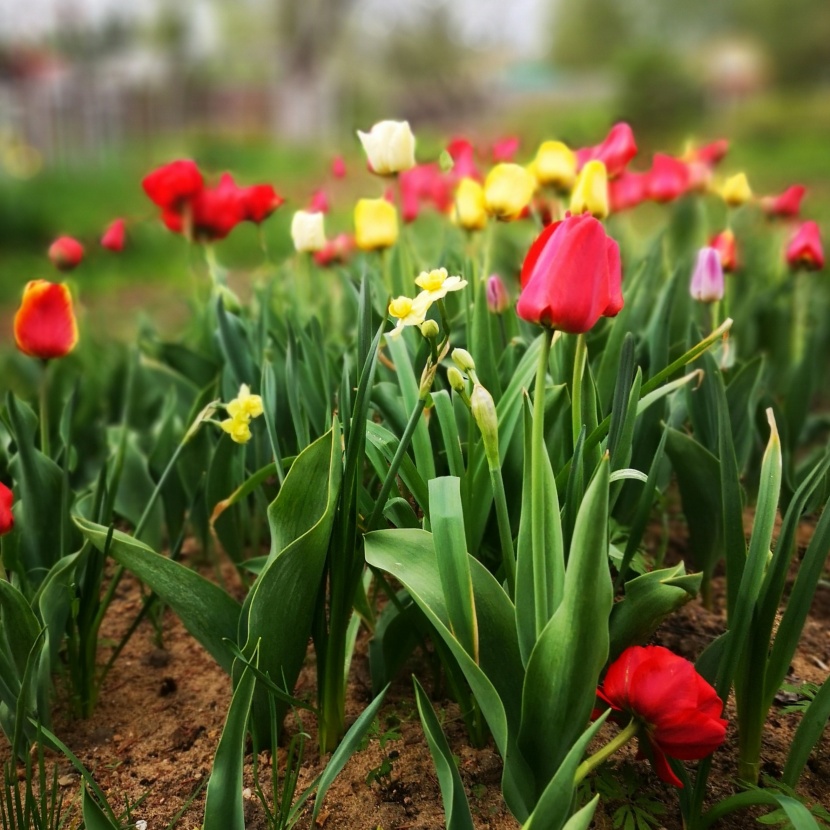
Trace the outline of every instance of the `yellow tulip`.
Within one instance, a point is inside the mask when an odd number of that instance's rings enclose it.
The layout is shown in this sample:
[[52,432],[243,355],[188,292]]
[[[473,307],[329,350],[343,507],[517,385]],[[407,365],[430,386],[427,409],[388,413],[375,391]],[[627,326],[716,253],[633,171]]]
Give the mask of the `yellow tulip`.
[[721,191],[721,195],[725,203],[731,207],[737,207],[742,205],[749,201],[752,197],[752,192],[745,173],[739,173],[726,180]]
[[474,179],[465,176],[460,182],[455,193],[453,216],[453,221],[466,230],[479,230],[485,227],[487,220],[484,191],[480,183]]
[[606,218],[609,213],[608,182],[606,167],[601,161],[593,160],[586,163],[579,174],[571,196],[570,209],[573,214],[580,214],[589,212],[598,219]]
[[561,141],[545,141],[540,146],[532,166],[533,172],[539,183],[544,186],[549,186],[561,191],[567,191],[573,187],[576,177],[576,155]]
[[492,168],[485,181],[484,190],[485,208],[488,214],[502,220],[508,221],[517,219],[529,204],[536,188],[536,179],[524,167],[511,163],[501,163]]
[[355,243],[359,249],[367,251],[382,249],[390,247],[397,241],[399,232],[396,208],[384,198],[370,199],[365,198],[358,201],[354,209]]

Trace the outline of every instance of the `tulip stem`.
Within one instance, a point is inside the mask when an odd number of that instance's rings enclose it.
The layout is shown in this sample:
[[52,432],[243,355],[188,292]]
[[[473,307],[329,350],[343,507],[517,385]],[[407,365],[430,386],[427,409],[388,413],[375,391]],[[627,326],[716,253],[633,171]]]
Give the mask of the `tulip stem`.
[[575,787],[594,769],[605,761],[637,735],[640,725],[636,719],[632,719],[628,725],[596,753],[590,756],[580,764],[575,773],[574,783]]
[[51,459],[49,415],[49,386],[48,379],[49,365],[48,360],[43,360],[43,369],[41,378],[39,408],[40,424],[41,452]]
[[574,362],[571,394],[572,408],[571,406],[573,441],[576,447],[583,425],[583,412],[582,395],[583,379],[587,358],[587,348],[584,334],[578,334]]
[[545,327],[537,371],[534,396],[533,410],[531,462],[531,530],[533,573],[534,607],[537,638],[541,633],[551,616],[550,599],[551,587],[547,583],[545,563],[545,497],[546,483],[544,455],[547,451],[544,429],[545,399],[547,370],[554,329]]

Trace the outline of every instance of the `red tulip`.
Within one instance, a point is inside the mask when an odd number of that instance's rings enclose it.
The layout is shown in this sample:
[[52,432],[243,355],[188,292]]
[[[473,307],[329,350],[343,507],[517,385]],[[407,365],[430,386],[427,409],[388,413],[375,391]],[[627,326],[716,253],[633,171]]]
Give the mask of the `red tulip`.
[[323,189],[316,189],[312,195],[308,211],[314,213],[328,213],[330,209],[330,206],[327,195]]
[[621,174],[637,153],[637,145],[631,128],[625,121],[614,125],[605,139],[600,144],[593,147],[583,148],[576,152],[578,169],[581,169],[589,160],[598,160],[603,162],[606,168],[609,179]]
[[547,227],[532,245],[524,261],[521,277],[522,290],[516,312],[525,320],[572,333],[586,332],[594,326],[601,316],[615,316],[623,306],[620,254],[617,243],[606,235],[601,223],[588,214],[568,217]]
[[149,198],[164,211],[181,212],[186,202],[196,196],[203,188],[204,184],[203,177],[196,164],[190,160],[178,160],[158,168],[146,176],[142,183],[144,189]]
[[48,250],[48,256],[54,266],[60,270],[65,271],[71,270],[78,266],[82,260],[84,255],[84,249],[80,242],[73,238],[68,236],[61,236],[52,243]]
[[464,138],[455,138],[450,141],[446,148],[453,160],[454,164],[451,174],[457,183],[463,178],[472,178],[478,181],[482,181],[482,175],[477,166],[475,160],[475,151],[471,142]]
[[664,154],[655,154],[653,159],[652,168],[646,175],[646,187],[649,198],[660,203],[671,201],[686,193],[690,184],[690,174],[688,166],[680,160]]
[[698,162],[705,165],[710,168],[716,166],[725,156],[728,152],[729,148],[729,141],[725,139],[720,139],[700,147],[689,151],[685,156],[685,160],[689,162]]
[[498,140],[493,144],[492,155],[494,163],[505,162],[512,162],[519,149],[520,143],[520,139],[516,136],[507,136]]
[[329,239],[321,250],[314,252],[313,256],[315,263],[322,267],[326,267],[336,263],[342,263],[347,261],[355,246],[353,235],[342,233],[331,239]]
[[268,184],[262,184],[240,189],[241,207],[244,219],[256,224],[260,224],[272,214],[284,203],[284,199],[278,195],[272,186]]
[[722,267],[724,272],[731,273],[738,269],[739,265],[736,240],[734,234],[729,228],[712,237],[710,241],[710,246],[719,252]]
[[184,211],[165,210],[161,216],[165,224],[172,232],[183,233],[189,220],[192,238],[202,242],[224,239],[239,222],[246,218],[246,203],[244,195],[245,191],[237,186],[229,173],[223,173],[218,184],[215,188],[203,188],[184,205]]
[[13,493],[7,486],[0,482],[0,536],[8,533],[14,528],[14,519],[12,510],[13,502]]
[[116,252],[122,252],[125,242],[125,219],[119,218],[113,221],[106,229],[100,241],[101,246],[109,250]]
[[344,178],[347,173],[345,162],[342,156],[338,155],[332,161],[332,175],[336,178]]
[[806,192],[806,188],[802,185],[793,185],[788,188],[782,193],[776,196],[765,197],[761,199],[761,208],[769,217],[792,218],[799,217],[801,202]]
[[678,787],[683,786],[669,765],[668,757],[684,760],[702,759],[716,750],[725,740],[727,721],[722,718],[723,703],[712,686],[699,675],[692,663],[661,646],[633,647],[626,649],[607,671],[602,687],[596,694],[616,712],[626,713],[617,720],[626,721],[633,717],[639,724],[640,750],[648,755],[659,777],[664,781]]
[[789,266],[794,269],[821,270],[824,266],[824,256],[819,227],[815,221],[809,221],[802,224],[792,237],[786,249],[786,260]]
[[42,279],[28,282],[24,290],[21,304],[14,318],[14,334],[17,348],[25,354],[46,360],[51,358],[62,357],[72,351],[78,340],[78,331],[73,309],[72,300],[68,287],[62,284],[54,284]]
[[621,174],[608,182],[609,207],[612,214],[637,206],[648,198],[648,174],[629,171],[625,171]]

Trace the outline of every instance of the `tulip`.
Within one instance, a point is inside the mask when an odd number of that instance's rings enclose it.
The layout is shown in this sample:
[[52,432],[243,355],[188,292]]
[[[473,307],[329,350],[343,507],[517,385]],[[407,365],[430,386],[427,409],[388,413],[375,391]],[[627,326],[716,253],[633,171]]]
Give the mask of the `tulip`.
[[187,160],[178,160],[158,168],[146,176],[142,182],[143,189],[152,201],[165,211],[180,212],[183,208],[185,203],[201,191],[204,185],[203,177],[194,161]]
[[399,176],[399,183],[401,198],[401,209],[403,221],[407,223],[414,221],[419,214],[422,206],[428,203],[433,205],[439,212],[444,212],[452,205],[451,184],[450,179],[444,176],[438,164],[432,163],[417,165],[409,170],[402,172]]
[[424,271],[415,279],[415,283],[428,296],[430,303],[444,298],[450,292],[461,290],[467,285],[467,281],[458,276],[448,276],[447,268],[438,268],[428,272]]
[[701,147],[688,149],[684,155],[683,160],[689,163],[699,163],[708,167],[711,169],[719,163],[726,155],[729,149],[729,141],[725,139],[720,139]]
[[6,485],[0,482],[0,536],[8,533],[12,531],[14,526],[14,518],[12,510],[13,504],[13,492]]
[[493,274],[488,277],[486,285],[486,298],[489,310],[493,313],[500,314],[507,310],[510,304],[510,298],[506,287],[501,277],[497,274]]
[[223,239],[242,221],[247,217],[247,204],[244,190],[238,187],[229,173],[223,173],[217,186],[212,188],[202,188],[178,210],[164,210],[161,217],[164,223],[172,232],[183,233],[189,230],[189,234],[195,241],[210,242]]
[[291,234],[295,250],[299,252],[314,252],[322,250],[326,244],[324,225],[324,214],[304,211],[296,211],[292,219]]
[[510,163],[500,163],[493,167],[486,178],[484,186],[485,208],[488,214],[504,221],[509,221],[519,218],[530,202],[536,187],[535,178],[522,166]]
[[683,786],[668,762],[669,757],[681,760],[699,760],[711,754],[725,741],[727,721],[722,718],[723,703],[712,686],[700,676],[692,663],[660,646],[633,646],[626,649],[609,668],[597,696],[621,715],[614,719],[624,721],[630,717],[637,730],[641,750],[645,749],[658,776],[664,781],[677,787]]
[[579,214],[587,212],[600,219],[607,217],[609,212],[608,181],[605,165],[600,161],[593,160],[586,163],[579,175],[571,196],[570,209],[572,213]]
[[25,354],[45,360],[64,356],[73,350],[78,340],[78,333],[71,296],[67,285],[51,283],[45,280],[35,280],[28,283],[24,290],[21,304],[14,318],[14,334],[17,348]]
[[518,301],[517,314],[525,320],[571,333],[583,333],[591,329],[602,316],[615,316],[623,307],[620,254],[617,242],[607,236],[601,223],[591,216],[585,214],[569,217],[546,228],[532,245],[524,261],[521,277],[522,290]]
[[371,199],[364,198],[357,201],[354,212],[355,236],[355,243],[358,248],[365,251],[385,249],[390,247],[396,243],[399,233],[397,212],[394,205],[383,198]]
[[271,215],[284,203],[284,199],[278,195],[272,186],[267,183],[244,188],[240,191],[243,219],[259,225]]
[[311,212],[328,213],[330,209],[328,197],[323,189],[316,189],[312,195],[308,210]]
[[100,243],[103,248],[116,252],[120,252],[124,249],[126,235],[125,220],[121,218],[117,218],[106,229],[101,238]]
[[520,147],[520,139],[516,136],[507,136],[496,141],[493,145],[492,152],[492,156],[494,163],[507,162],[511,162],[514,158]]
[[84,255],[84,249],[80,242],[73,238],[68,236],[61,236],[52,243],[48,250],[48,256],[53,265],[60,270],[65,271],[71,270],[78,266],[82,260]]
[[721,190],[721,195],[725,203],[730,207],[738,207],[743,205],[749,201],[752,197],[752,192],[745,173],[739,173],[726,180]]
[[540,185],[552,187],[560,191],[567,191],[573,187],[576,177],[576,155],[561,141],[545,141],[540,145],[533,163],[533,171]]
[[410,169],[415,165],[414,151],[415,147],[415,138],[407,121],[399,122],[387,120],[375,124],[367,134],[358,130],[358,136],[366,153],[372,171],[379,175],[390,175]]
[[326,267],[337,262],[341,263],[346,261],[354,248],[354,238],[350,234],[342,233],[332,239],[327,241],[324,247],[320,250],[314,253],[314,262],[322,267]]
[[802,185],[793,185],[788,188],[782,193],[776,196],[765,197],[761,199],[761,207],[765,214],[770,217],[787,218],[795,218],[799,216],[801,202],[806,192],[806,188]]
[[663,203],[671,201],[686,193],[690,185],[690,172],[688,166],[680,160],[664,154],[655,154],[651,169],[647,175],[646,182],[646,187],[649,198],[657,202]]
[[786,249],[786,260],[791,269],[821,270],[824,266],[824,257],[819,226],[815,221],[809,221],[802,224],[793,235]]
[[584,167],[589,161],[594,160],[602,162],[605,166],[609,178],[613,178],[622,173],[637,153],[637,145],[631,128],[625,121],[614,125],[602,143],[593,147],[580,149],[576,152],[578,169]]
[[626,171],[608,182],[609,211],[615,213],[635,207],[645,201],[648,197],[648,174]]
[[729,229],[727,229],[712,237],[710,241],[710,246],[718,251],[724,272],[731,273],[738,269],[738,264],[737,247],[734,233]]
[[480,182],[482,177],[475,161],[475,151],[473,146],[467,139],[461,138],[455,138],[447,145],[446,149],[453,161],[453,165],[452,174],[458,178],[472,178]]
[[712,247],[705,247],[699,250],[691,278],[690,289],[691,296],[698,301],[709,303],[721,300],[724,294],[724,279],[723,268],[719,251]]
[[347,173],[346,165],[342,156],[338,155],[332,161],[331,169],[333,177],[340,179],[345,177]]
[[481,184],[473,178],[464,177],[460,182],[455,194],[453,214],[453,221],[461,227],[468,231],[479,230],[485,227],[487,219],[484,190]]

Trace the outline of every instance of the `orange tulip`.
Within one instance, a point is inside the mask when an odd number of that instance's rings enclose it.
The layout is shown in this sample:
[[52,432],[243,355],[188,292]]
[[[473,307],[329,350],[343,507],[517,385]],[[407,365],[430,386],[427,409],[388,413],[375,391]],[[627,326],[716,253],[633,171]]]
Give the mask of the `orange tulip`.
[[73,350],[78,340],[78,331],[74,314],[71,295],[66,285],[51,283],[45,280],[35,280],[28,283],[24,290],[21,304],[14,318],[14,335],[17,346],[24,354],[46,360],[52,358],[64,356]]

